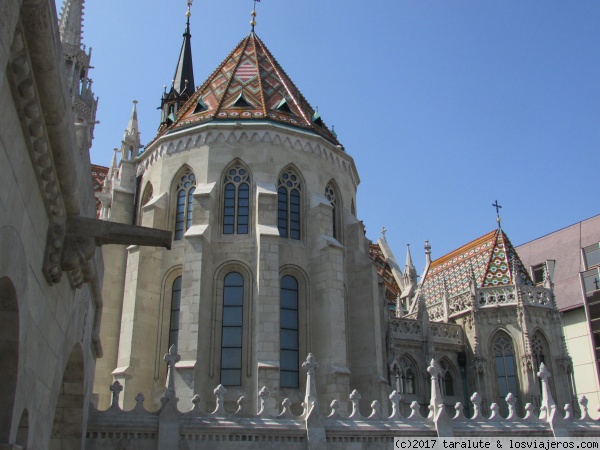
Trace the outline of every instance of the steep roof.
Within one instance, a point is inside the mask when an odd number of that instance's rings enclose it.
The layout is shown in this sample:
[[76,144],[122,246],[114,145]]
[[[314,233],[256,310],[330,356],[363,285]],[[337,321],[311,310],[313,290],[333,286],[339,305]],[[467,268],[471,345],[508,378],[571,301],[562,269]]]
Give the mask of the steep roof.
[[388,301],[394,301],[397,295],[401,294],[401,289],[383,252],[379,244],[370,244],[370,257],[378,274],[383,280],[386,290],[385,294]]
[[436,303],[442,299],[444,294],[444,289],[447,289],[449,298],[469,290],[472,278],[475,278],[477,287],[497,286],[515,284],[513,268],[520,274],[520,284],[533,285],[530,277],[509,239],[502,230],[496,229],[432,262],[423,282],[421,289],[427,304]]
[[172,131],[211,121],[239,121],[266,120],[313,132],[335,145],[339,145],[336,135],[327,128],[316,110],[312,108],[263,43],[253,31],[243,39],[179,111],[173,124],[159,132],[159,136]]

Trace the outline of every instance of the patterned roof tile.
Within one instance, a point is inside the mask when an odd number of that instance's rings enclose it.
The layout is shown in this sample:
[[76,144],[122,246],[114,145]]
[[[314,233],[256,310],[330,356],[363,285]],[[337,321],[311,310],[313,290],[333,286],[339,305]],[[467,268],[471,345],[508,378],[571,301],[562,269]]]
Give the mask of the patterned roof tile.
[[432,262],[427,273],[422,285],[422,292],[428,305],[432,305],[441,301],[444,295],[444,289],[448,290],[448,295],[452,297],[469,290],[472,278],[474,276],[478,287],[496,286],[514,284],[513,267],[519,272],[521,283],[531,285],[533,284],[529,275],[518,255],[505,233],[501,230],[494,230]]
[[[337,138],[322,121],[314,122],[312,118],[315,112],[260,39],[253,32],[243,39],[178,112],[176,120],[168,127],[161,127],[158,137],[171,131],[214,120],[267,120],[310,131],[324,138],[335,145],[339,145]],[[206,108],[195,108],[201,99]],[[288,108],[280,108],[284,99]]]

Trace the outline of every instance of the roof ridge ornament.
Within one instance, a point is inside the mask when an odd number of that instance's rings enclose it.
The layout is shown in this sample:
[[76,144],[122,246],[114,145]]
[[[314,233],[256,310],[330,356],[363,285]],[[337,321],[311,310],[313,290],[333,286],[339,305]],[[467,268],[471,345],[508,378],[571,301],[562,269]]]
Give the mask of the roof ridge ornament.
[[250,22],[252,29],[251,27],[251,32],[254,33],[254,31],[256,23],[256,14],[257,16],[256,9],[256,3],[262,1],[260,0],[253,0],[254,2],[253,9],[251,13],[252,18]]

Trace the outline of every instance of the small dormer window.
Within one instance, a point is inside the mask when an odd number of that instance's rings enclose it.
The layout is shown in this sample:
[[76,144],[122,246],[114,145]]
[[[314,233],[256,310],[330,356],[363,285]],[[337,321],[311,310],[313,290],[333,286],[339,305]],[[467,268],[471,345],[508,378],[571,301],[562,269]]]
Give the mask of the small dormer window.
[[246,108],[255,106],[253,105],[247,100],[242,91],[239,95],[235,101],[231,106],[232,107],[241,108]]
[[537,286],[542,285],[544,284],[545,276],[545,265],[544,263],[533,266],[532,265],[531,271],[532,275],[532,279],[535,285]]
[[588,269],[595,266],[600,265],[600,243],[596,243],[583,249],[584,252],[585,264]]
[[282,112],[291,114],[292,112],[286,99],[284,97],[276,108],[276,110]]
[[206,105],[203,101],[202,97],[199,97],[199,99],[195,108],[193,114],[197,114],[205,111],[208,109]]

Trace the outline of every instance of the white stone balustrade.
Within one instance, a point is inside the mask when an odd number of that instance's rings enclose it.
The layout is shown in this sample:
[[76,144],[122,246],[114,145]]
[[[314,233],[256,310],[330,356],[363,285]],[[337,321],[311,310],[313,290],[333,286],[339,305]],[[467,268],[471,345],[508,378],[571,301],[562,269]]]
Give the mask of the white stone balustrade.
[[[541,414],[536,417],[532,404],[525,404],[525,417],[519,417],[515,395],[508,393],[506,400],[508,411],[507,417],[501,416],[499,406],[494,403],[490,406],[491,413],[486,418],[481,411],[481,397],[475,392],[471,397],[473,416],[465,417],[463,405],[459,402],[453,407],[455,411],[451,414],[437,385],[436,378],[439,371],[436,361],[432,360],[428,370],[433,380],[428,418],[421,414],[421,405],[413,401],[410,406],[410,414],[406,417],[400,413],[401,395],[395,391],[390,394],[391,416],[382,416],[380,403],[373,400],[369,416],[361,414],[360,407],[361,394],[354,389],[348,398],[351,404],[351,413],[345,418],[340,412],[340,402],[335,398],[330,404],[331,412],[326,416],[319,408],[315,374],[319,364],[311,353],[303,365],[307,373],[307,386],[305,398],[305,413],[299,416],[292,414],[290,399],[283,399],[281,413],[275,417],[265,415],[265,403],[271,394],[265,386],[257,393],[261,405],[257,414],[251,414],[245,409],[246,399],[242,395],[237,402],[237,410],[231,413],[225,409],[226,389],[220,384],[214,391],[216,408],[209,414],[200,410],[200,397],[196,395],[192,400],[192,408],[186,412],[179,412],[176,403],[170,417],[162,411],[165,405],[157,412],[147,412],[143,406],[144,396],[138,394],[136,407],[130,411],[122,411],[118,404],[122,386],[116,381],[110,388],[113,394],[113,402],[107,411],[99,411],[91,407],[88,428],[87,449],[117,448],[124,439],[142,436],[141,448],[183,448],[198,449],[221,447],[225,441],[238,448],[278,448],[283,445],[290,449],[323,449],[334,443],[353,442],[368,442],[371,448],[389,449],[394,436],[464,436],[476,433],[480,436],[526,436],[532,433],[543,436],[568,436],[573,435],[600,436],[600,419],[590,418],[585,396],[579,399],[581,418],[575,418],[571,412],[571,405],[566,405],[562,414],[552,398],[547,382],[550,375],[546,367],[541,365],[538,374],[542,384]],[[175,399],[175,386],[167,382],[164,395]],[[187,442],[164,442],[163,435],[175,436]],[[166,360],[169,365],[178,358],[176,352],[170,351]]]

